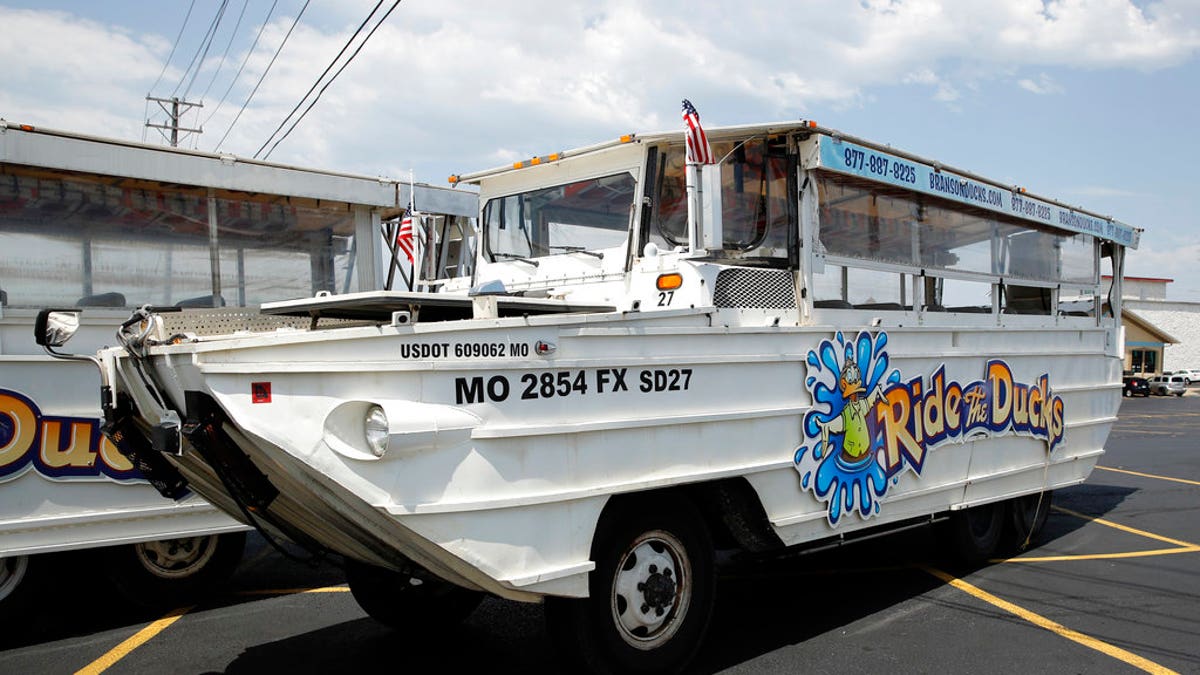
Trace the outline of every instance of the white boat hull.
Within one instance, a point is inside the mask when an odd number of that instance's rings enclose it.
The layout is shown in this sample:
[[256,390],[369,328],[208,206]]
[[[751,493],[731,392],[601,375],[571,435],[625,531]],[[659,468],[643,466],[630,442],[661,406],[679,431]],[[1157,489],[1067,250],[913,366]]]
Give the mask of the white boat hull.
[[[941,367],[947,381],[965,384],[983,379],[988,360],[1003,360],[1016,383],[1032,383],[1052,372],[1046,393],[1062,398],[1062,438],[1054,444],[1011,428],[961,435],[928,445],[919,473],[911,462],[898,464],[881,493],[864,500],[865,483],[851,488],[840,508],[810,485],[796,453],[816,440],[805,435],[805,416],[813,410],[809,353],[839,336],[880,335],[880,328],[841,326],[738,328],[712,326],[712,314],[698,309],[647,314],[557,315],[259,335],[154,349],[152,359],[160,388],[186,418],[186,391],[209,394],[232,424],[225,429],[281,494],[266,510],[290,528],[341,554],[388,567],[397,552],[457,584],[524,601],[548,595],[586,597],[592,536],[608,498],[619,493],[743,480],[753,489],[771,529],[782,544],[792,545],[1082,482],[1098,459],[1120,402],[1120,361],[1111,355],[1104,329],[1075,325],[998,331],[993,326],[888,328],[888,369],[925,383]],[[238,508],[193,447],[174,461],[202,494],[235,514]],[[381,458],[355,444],[353,427],[370,405],[382,406],[389,420],[389,446]],[[121,370],[127,387],[139,387],[127,360]]]

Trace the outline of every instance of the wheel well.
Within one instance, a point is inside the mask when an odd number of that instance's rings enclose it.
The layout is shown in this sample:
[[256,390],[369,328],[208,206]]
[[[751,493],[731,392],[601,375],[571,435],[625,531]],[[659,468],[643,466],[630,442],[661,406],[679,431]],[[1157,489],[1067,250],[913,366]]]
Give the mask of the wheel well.
[[771,528],[761,503],[749,482],[739,476],[720,480],[639,492],[618,494],[611,497],[600,515],[601,522],[619,512],[661,498],[685,499],[698,509],[713,536],[714,545],[720,548],[738,547],[755,553],[782,547],[783,543]]

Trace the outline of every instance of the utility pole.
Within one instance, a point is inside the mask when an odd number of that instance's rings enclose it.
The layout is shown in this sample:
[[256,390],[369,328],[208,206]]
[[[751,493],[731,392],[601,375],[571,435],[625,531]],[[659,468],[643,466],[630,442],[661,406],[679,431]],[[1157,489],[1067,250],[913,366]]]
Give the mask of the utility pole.
[[[181,116],[193,107],[203,107],[202,103],[184,101],[176,97],[168,99],[147,96],[146,100],[155,102],[168,116],[169,124],[153,124],[150,120],[146,120],[146,126],[157,129],[173,148],[178,146],[180,132],[191,133],[202,133],[203,129],[180,128]],[[169,136],[164,132],[170,130]]]

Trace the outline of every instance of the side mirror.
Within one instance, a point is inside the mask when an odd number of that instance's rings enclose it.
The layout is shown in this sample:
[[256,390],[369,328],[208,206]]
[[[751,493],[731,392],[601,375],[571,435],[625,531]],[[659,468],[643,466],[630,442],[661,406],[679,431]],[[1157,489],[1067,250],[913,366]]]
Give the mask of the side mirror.
[[36,344],[48,348],[61,347],[72,337],[79,327],[81,313],[77,310],[65,310],[43,309],[39,313],[36,319],[34,329]]

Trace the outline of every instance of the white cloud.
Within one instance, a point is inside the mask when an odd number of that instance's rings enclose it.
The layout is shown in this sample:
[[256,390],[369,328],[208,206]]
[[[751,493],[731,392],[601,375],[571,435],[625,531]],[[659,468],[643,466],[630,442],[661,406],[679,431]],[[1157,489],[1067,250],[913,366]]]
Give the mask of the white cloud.
[[1106,198],[1135,198],[1142,199],[1151,198],[1154,196],[1144,193],[1120,188],[1116,188],[1105,186],[1085,186],[1067,190],[1065,194],[1085,197]]
[[[1004,79],[1037,94],[1063,91],[1043,67],[1156,69],[1191,59],[1200,47],[1200,10],[1194,0],[1171,0],[1134,4],[1133,0],[961,0],[952,4],[927,0],[810,0],[801,12],[790,2],[726,3],[609,1],[496,3],[469,0],[453,4],[431,0],[406,0],[271,159],[369,173],[404,174],[414,165],[446,170],[445,156],[459,159],[455,169],[472,169],[497,157],[531,156],[628,132],[673,127],[681,97],[692,97],[707,120],[734,123],[801,117],[810,106],[857,107],[872,99],[872,88],[900,84],[927,89],[930,99],[957,108],[987,80]],[[11,66],[0,89],[0,114],[23,121],[100,134],[140,138],[144,96],[160,70],[172,40],[61,13],[0,8],[0,57]],[[373,3],[357,0],[305,16],[223,148],[238,154],[253,154],[325,67]],[[282,40],[293,17],[275,15],[227,103],[206,126],[198,147],[210,150],[231,123],[242,101]],[[231,51],[226,72],[241,60],[250,38]],[[182,75],[178,57],[163,82],[177,82]],[[198,81],[207,81],[218,59],[213,56]],[[224,74],[213,91],[224,91]]]
[[[1177,289],[1169,289],[1169,297],[1181,299],[1195,299],[1196,285],[1195,267],[1200,264],[1200,243],[1179,244],[1170,246],[1147,244],[1143,241],[1143,245],[1138,249],[1129,253],[1127,261],[1126,274],[1130,276],[1141,276],[1173,278],[1176,282]],[[1185,294],[1174,293],[1173,290],[1190,291]]]
[[1040,95],[1055,94],[1062,94],[1066,90],[1049,75],[1045,73],[1040,73],[1036,80],[1027,78],[1021,79],[1017,82],[1018,86],[1032,93]]

